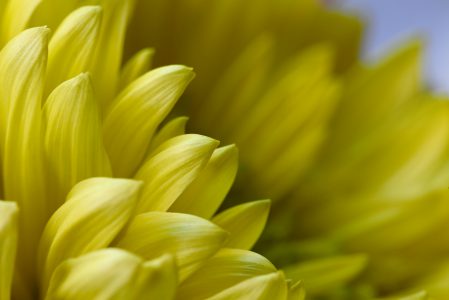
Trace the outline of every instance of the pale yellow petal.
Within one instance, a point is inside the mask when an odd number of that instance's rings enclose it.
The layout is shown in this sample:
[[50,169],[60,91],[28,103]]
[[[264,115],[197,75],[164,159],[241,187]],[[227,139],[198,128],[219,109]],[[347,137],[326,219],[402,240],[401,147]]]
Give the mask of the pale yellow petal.
[[270,200],[260,200],[239,205],[226,210],[222,212],[213,218],[212,221],[219,226],[230,233],[230,237],[226,245],[228,248],[251,249],[261,234],[265,226],[268,216],[270,208]]
[[119,87],[118,91],[120,91],[127,87],[129,84],[148,71],[150,68],[154,54],[154,49],[150,48],[146,48],[141,50],[128,60],[123,68],[120,73]]
[[77,183],[85,178],[103,176],[107,177],[112,175],[110,164],[102,142],[102,129],[98,104],[93,92],[89,74],[82,74],[63,83],[55,89],[49,97],[44,107],[44,121],[46,125],[45,140],[45,149],[46,159],[49,164],[48,173],[50,180],[52,198],[55,202],[55,209],[64,202],[67,192]]
[[230,145],[219,148],[214,151],[210,160],[206,166],[199,175],[187,188],[179,197],[170,208],[170,211],[193,214],[208,219],[215,213],[225,198],[233,183],[238,170],[238,151],[235,145]]
[[136,216],[118,242],[117,246],[131,251],[147,259],[152,259],[166,253],[172,253],[175,257],[180,270],[180,278],[182,280],[199,267],[209,258],[215,254],[225,242],[228,234],[217,226],[206,220],[195,216],[184,214],[160,212],[149,212]]
[[42,134],[41,121],[42,117],[41,106],[47,56],[47,47],[49,30],[45,28],[32,28],[22,32],[7,44],[0,53],[0,81],[2,85],[0,92],[1,105],[0,114],[0,137],[1,153],[3,157],[3,174],[4,198],[17,202],[21,211],[19,218],[20,228],[21,228],[19,237],[21,245],[19,252],[20,259],[19,263],[24,274],[30,276],[34,274],[32,270],[35,265],[35,259],[34,250],[37,246],[39,237],[49,213],[45,189],[43,163]]
[[135,178],[144,182],[144,186],[141,198],[136,212],[145,212],[155,210],[163,211],[167,210],[178,197],[195,178],[200,174],[201,170],[205,167],[218,143],[218,141],[212,139],[201,135],[188,134],[179,136],[171,139],[155,150],[154,156],[143,165],[136,174]]
[[236,300],[287,300],[287,285],[283,273],[279,271],[279,272],[272,273],[251,278],[221,292],[207,299],[210,300],[227,300],[231,299]]
[[235,249],[222,249],[204,264],[201,268],[196,271],[183,282],[179,288],[177,299],[201,300],[212,296],[247,279],[257,276],[276,272],[276,268],[264,257],[256,253],[250,251]]
[[173,259],[169,254],[153,261],[144,262],[141,258],[123,250],[112,248],[107,248],[65,261],[57,268],[52,276],[46,299],[70,299],[74,300],[95,299],[109,300],[130,299],[153,299],[170,300],[170,295],[174,295],[176,284],[176,273]]
[[18,208],[15,202],[10,202],[0,201],[0,300],[11,300],[11,287],[16,256],[18,233],[18,226],[17,222]]
[[87,6],[77,9],[65,18],[52,37],[49,44],[49,53],[46,86],[46,93],[47,95],[60,83],[81,73],[89,70],[92,66],[95,50],[99,39],[102,11],[99,6]]
[[137,203],[138,193],[141,187],[141,182],[125,179],[97,178],[91,178],[78,183],[71,191],[66,201],[53,215],[48,222],[42,237],[39,250],[39,260],[43,287],[46,287],[53,271],[59,264],[66,259],[78,256],[108,246],[129,220]]
[[168,114],[189,83],[193,78],[194,74],[191,69],[183,66],[167,66],[150,71],[129,85],[117,98],[111,106],[106,115],[104,125],[104,137],[106,148],[111,159],[114,175],[126,177],[132,176],[143,159],[150,141],[158,126]]

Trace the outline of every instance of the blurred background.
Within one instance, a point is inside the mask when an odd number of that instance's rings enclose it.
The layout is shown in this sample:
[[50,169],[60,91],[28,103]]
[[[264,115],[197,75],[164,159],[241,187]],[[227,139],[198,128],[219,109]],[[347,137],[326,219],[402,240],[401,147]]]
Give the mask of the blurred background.
[[436,92],[449,94],[449,0],[327,0],[326,3],[331,7],[358,15],[367,21],[367,25],[363,53],[365,60],[375,60],[405,40],[418,37],[426,41],[425,56],[425,77],[430,88]]

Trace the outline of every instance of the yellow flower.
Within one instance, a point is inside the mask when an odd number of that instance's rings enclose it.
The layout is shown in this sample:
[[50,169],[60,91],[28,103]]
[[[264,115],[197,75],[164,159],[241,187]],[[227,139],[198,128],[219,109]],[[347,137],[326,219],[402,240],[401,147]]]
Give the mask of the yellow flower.
[[[421,81],[421,46],[415,41],[375,65],[366,65],[357,61],[362,26],[357,19],[326,10],[315,0],[295,1],[162,1],[142,1],[137,2],[137,8],[129,30],[128,55],[140,47],[152,44],[157,50],[155,63],[183,62],[196,67],[198,75],[182,106],[192,116],[191,129],[239,146],[242,169],[233,195],[235,199],[250,194],[270,196],[274,201],[274,215],[264,239],[258,249],[277,262],[287,266],[287,272],[294,278],[303,279],[309,294],[341,298],[382,296],[386,294],[425,288],[437,299],[449,299],[447,253],[449,242],[446,238],[448,208],[447,202],[449,111],[449,102],[443,97],[432,95]],[[363,275],[348,289],[341,286],[363,270]],[[329,269],[341,271],[323,278]]]
[[[247,203],[216,213],[234,181],[238,165],[238,154],[234,144],[218,148],[218,141],[208,137],[184,132],[186,117],[181,117],[162,123],[194,76],[192,69],[181,65],[171,65],[150,70],[151,50],[145,49],[121,68],[122,44],[133,1],[124,0],[104,1],[102,6],[83,6],[64,16],[77,6],[77,1],[64,2],[67,6],[51,13],[52,1],[2,1],[0,39],[4,45],[0,53],[0,145],[2,176],[2,197],[9,201],[0,201],[0,299],[223,299],[304,300],[304,290],[300,283],[290,281],[264,257],[250,250],[261,234],[269,213],[270,201],[262,200]],[[24,27],[46,21],[56,29],[52,34],[47,27]]]

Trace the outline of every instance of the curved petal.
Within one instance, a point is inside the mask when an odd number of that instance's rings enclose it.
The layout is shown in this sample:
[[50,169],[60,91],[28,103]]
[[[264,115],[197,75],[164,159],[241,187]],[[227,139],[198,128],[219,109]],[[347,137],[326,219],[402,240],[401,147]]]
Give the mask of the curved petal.
[[151,259],[159,256],[165,253],[173,253],[180,269],[180,278],[183,280],[209,258],[215,254],[225,242],[228,234],[219,227],[208,221],[195,216],[184,214],[160,212],[149,212],[136,216],[118,242],[117,246],[128,250],[138,254],[147,259]]
[[231,248],[250,249],[258,239],[264,229],[268,216],[271,204],[270,200],[261,200],[247,203],[236,206],[222,212],[213,218],[211,221],[230,233],[230,237],[226,245],[226,246]]
[[107,247],[127,223],[134,210],[142,183],[137,181],[125,179],[97,178],[91,178],[78,183],[71,191],[66,201],[53,215],[48,222],[41,239],[39,251],[39,260],[44,290],[53,271],[60,263],[66,259],[74,257],[99,249]]

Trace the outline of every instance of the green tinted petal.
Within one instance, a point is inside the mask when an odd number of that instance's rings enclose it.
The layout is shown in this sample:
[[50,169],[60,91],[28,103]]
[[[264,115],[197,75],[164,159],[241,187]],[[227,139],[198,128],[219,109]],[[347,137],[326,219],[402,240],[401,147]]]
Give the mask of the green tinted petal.
[[111,159],[114,173],[117,176],[129,177],[133,174],[143,159],[150,141],[158,126],[167,115],[192,79],[194,75],[191,69],[183,66],[167,66],[150,71],[132,83],[119,95],[106,114],[104,125],[104,136],[106,148]]
[[136,205],[139,191],[141,187],[141,182],[125,179],[97,178],[91,178],[78,183],[70,192],[65,203],[55,212],[48,222],[41,240],[39,252],[39,260],[43,286],[46,286],[53,271],[63,260],[81,255],[91,251],[107,247],[129,220]]
[[211,218],[224,200],[234,181],[238,167],[238,151],[235,145],[231,145],[219,148],[214,151],[211,158],[205,167],[198,176],[186,189],[179,197],[170,208],[170,211],[193,214],[207,219]]
[[165,253],[172,253],[175,257],[180,270],[180,276],[181,280],[198,268],[203,263],[209,258],[213,256],[225,242],[228,234],[217,226],[206,220],[195,216],[185,214],[158,212],[149,212],[136,216],[118,242],[117,246],[131,251],[140,255],[146,259],[151,259],[159,256]]
[[230,237],[226,245],[226,246],[231,248],[250,249],[258,239],[264,229],[268,216],[270,208],[270,200],[260,200],[235,206],[222,212],[213,218],[212,221],[219,226],[230,233]]

